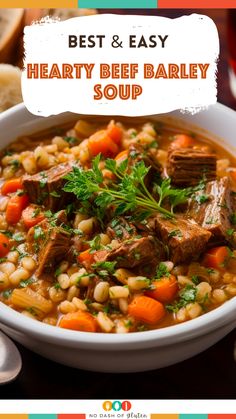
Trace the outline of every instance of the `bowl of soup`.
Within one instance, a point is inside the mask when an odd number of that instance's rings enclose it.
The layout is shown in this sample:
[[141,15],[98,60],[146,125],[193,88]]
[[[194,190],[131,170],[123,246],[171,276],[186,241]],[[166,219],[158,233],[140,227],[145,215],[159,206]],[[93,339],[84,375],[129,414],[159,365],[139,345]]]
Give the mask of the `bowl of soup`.
[[23,105],[19,105],[1,115],[0,194],[0,320],[2,330],[25,346],[46,357],[73,367],[99,371],[127,372],[160,368],[188,358],[204,350],[235,328],[236,300],[236,167],[234,143],[235,112],[219,104],[195,115],[173,112],[167,115],[138,118],[85,116],[66,114],[44,118],[32,116]]

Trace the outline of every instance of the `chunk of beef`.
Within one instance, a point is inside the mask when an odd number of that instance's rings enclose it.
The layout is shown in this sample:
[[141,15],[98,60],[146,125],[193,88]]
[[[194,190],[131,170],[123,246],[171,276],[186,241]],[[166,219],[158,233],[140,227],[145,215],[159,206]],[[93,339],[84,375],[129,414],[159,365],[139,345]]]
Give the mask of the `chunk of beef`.
[[30,202],[45,206],[47,208],[53,211],[57,211],[58,209],[63,208],[71,197],[71,195],[63,191],[62,189],[66,181],[65,182],[64,176],[68,174],[72,169],[74,163],[71,162],[60,164],[49,169],[41,172],[34,175],[25,175],[23,178],[23,185],[29,196]]
[[27,236],[27,250],[31,253],[38,253],[38,263],[39,265],[36,273],[38,277],[43,273],[51,271],[54,267],[60,260],[65,258],[67,254],[70,249],[70,235],[65,228],[67,224],[67,219],[65,211],[61,209],[50,221],[44,220],[29,230]]
[[108,224],[106,232],[112,239],[121,240],[126,240],[138,233],[134,225],[126,220],[124,217],[118,217],[114,219]]
[[173,184],[183,186],[192,186],[198,184],[203,177],[204,176],[206,180],[210,181],[216,179],[216,156],[214,153],[203,151],[199,149],[183,148],[179,149],[170,150],[168,157],[167,168],[167,172],[171,179]]
[[123,242],[116,248],[109,251],[104,250],[96,252],[94,257],[96,262],[113,261],[117,261],[117,268],[133,268],[140,265],[144,265],[149,263],[155,260],[157,265],[160,261],[165,259],[165,247],[160,241],[149,235],[149,236],[139,238],[135,238]]
[[[230,183],[229,178],[223,177],[224,178],[207,183],[204,191],[199,191],[191,201],[189,209],[189,215],[199,224],[210,232],[212,233],[212,242],[219,244],[225,242],[226,240],[232,242],[232,244],[236,244],[233,234],[229,234],[232,228],[231,219],[234,212],[234,205],[231,186]],[[203,196],[205,202],[201,203],[201,197]]]
[[36,273],[39,277],[41,273],[51,271],[55,266],[60,261],[65,258],[70,248],[70,234],[65,230],[61,227],[51,227],[45,234],[45,239],[40,248],[38,256],[38,263],[39,265]]
[[155,231],[157,237],[167,245],[169,250],[169,258],[176,264],[190,261],[190,260],[198,258],[200,254],[204,251],[211,236],[211,233],[197,224],[194,220],[188,219],[184,219],[180,217],[176,217],[173,219],[168,219],[159,214],[156,215],[148,220],[148,225],[151,231]]

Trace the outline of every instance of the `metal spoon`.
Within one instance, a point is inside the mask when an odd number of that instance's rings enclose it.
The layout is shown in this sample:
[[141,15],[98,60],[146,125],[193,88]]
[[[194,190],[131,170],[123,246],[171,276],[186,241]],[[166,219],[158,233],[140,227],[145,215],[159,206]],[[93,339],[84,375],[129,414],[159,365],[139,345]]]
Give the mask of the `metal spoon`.
[[0,332],[0,384],[4,384],[13,380],[17,377],[22,367],[22,361],[21,356],[18,350],[15,345],[7,336]]

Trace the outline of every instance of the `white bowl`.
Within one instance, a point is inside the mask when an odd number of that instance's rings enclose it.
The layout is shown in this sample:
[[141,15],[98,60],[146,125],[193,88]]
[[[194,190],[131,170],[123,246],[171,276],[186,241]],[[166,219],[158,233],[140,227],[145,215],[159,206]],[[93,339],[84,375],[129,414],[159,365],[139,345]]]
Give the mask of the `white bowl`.
[[[157,330],[127,334],[107,334],[101,333],[97,334],[72,331],[58,328],[44,324],[26,317],[18,313],[0,302],[0,328],[14,339],[33,351],[53,360],[69,366],[95,371],[108,372],[128,372],[143,371],[167,366],[181,361],[201,352],[215,343],[232,330],[236,324],[236,297],[225,303],[220,307],[196,319],[177,325]],[[150,117],[155,120],[159,119],[166,120],[170,123],[175,119],[175,124],[187,126],[191,129],[217,139],[219,143],[223,141],[226,148],[232,151],[235,144],[236,113],[223,105],[218,104],[204,111],[193,116],[176,112],[160,117]],[[0,143],[2,148],[19,136],[43,130],[49,127],[73,120],[79,117],[72,114],[66,114],[45,118],[33,116],[20,104],[0,115]]]

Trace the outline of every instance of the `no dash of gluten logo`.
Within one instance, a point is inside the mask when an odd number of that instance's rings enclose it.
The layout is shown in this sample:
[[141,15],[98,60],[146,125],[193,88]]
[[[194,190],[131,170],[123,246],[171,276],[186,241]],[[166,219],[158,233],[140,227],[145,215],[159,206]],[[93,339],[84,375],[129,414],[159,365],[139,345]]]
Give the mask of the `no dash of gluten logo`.
[[130,402],[126,400],[122,402],[117,400],[112,402],[113,401],[106,400],[108,401],[104,401],[102,406],[104,411],[117,411],[115,412],[122,411],[128,411],[130,410],[132,406]]

